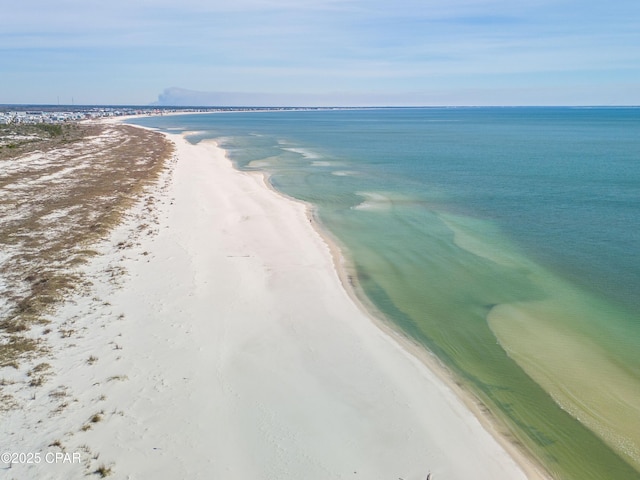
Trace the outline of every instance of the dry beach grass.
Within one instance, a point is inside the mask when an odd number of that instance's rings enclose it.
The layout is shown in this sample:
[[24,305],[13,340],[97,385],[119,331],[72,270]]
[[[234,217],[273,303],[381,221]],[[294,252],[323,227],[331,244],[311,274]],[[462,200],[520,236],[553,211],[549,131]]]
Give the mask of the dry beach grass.
[[[91,247],[117,224],[145,187],[156,180],[172,150],[172,146],[162,135],[128,126],[102,124],[72,125],[6,127],[0,131],[2,138],[0,152],[0,293],[0,367],[11,366],[17,369],[24,358],[46,352],[46,342],[27,333],[33,325],[45,322],[42,315],[48,311],[69,292],[82,286],[83,279],[78,266],[96,253]],[[42,329],[45,335],[53,333],[50,327]],[[71,335],[70,331],[60,330],[59,335]]]
[[[112,123],[44,126],[14,126],[0,129],[0,418],[5,421],[3,451],[17,451],[20,444],[17,431],[38,432],[43,455],[68,453],[73,432],[88,432],[106,417],[104,410],[94,411],[87,418],[83,408],[92,409],[107,398],[104,394],[85,405],[77,400],[78,390],[58,382],[60,350],[82,345],[87,326],[80,326],[73,320],[56,315],[57,310],[72,297],[85,297],[92,306],[102,304],[91,289],[92,281],[85,267],[115,227],[131,215],[131,206],[137,204],[136,231],[113,247],[124,252],[138,236],[153,233],[155,197],[148,190],[168,168],[174,147],[162,134]],[[79,475],[94,474],[103,478],[113,473],[110,466],[99,462],[99,454],[84,442],[73,454],[83,456],[82,466],[73,466]],[[64,427],[48,426],[51,420],[74,409],[79,410]],[[114,284],[123,273],[122,269],[111,264],[107,268]],[[90,355],[84,359],[89,369],[98,361],[98,357]],[[9,474],[23,475],[9,464]],[[48,470],[56,479],[59,472]]]

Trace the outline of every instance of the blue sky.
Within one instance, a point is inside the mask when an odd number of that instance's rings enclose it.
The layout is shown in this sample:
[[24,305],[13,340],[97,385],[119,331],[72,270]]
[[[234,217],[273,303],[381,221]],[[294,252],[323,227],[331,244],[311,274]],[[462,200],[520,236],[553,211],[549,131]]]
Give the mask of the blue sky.
[[170,86],[201,92],[218,92],[217,99],[233,98],[237,102],[246,101],[285,102],[304,104],[405,105],[449,105],[640,104],[640,0],[595,1],[591,0],[524,0],[519,2],[498,0],[232,0],[110,0],[23,0],[3,6],[0,18],[0,103],[57,103],[93,104],[149,104]]

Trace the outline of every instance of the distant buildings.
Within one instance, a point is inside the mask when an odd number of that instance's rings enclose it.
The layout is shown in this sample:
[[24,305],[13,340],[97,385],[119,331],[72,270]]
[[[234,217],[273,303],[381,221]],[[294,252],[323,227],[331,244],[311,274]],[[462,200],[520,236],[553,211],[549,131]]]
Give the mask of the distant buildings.
[[68,106],[63,107],[51,106],[30,106],[0,105],[0,124],[34,124],[45,123],[52,124],[88,120],[101,118],[137,115],[159,115],[175,113],[190,113],[236,111],[269,111],[292,110],[327,110],[323,107],[223,107],[166,107],[162,106],[146,107],[120,107]]
[[75,107],[71,110],[58,110],[54,107],[47,107],[42,109],[28,110],[19,110],[12,106],[0,107],[0,124],[38,124],[42,123],[51,124],[88,120],[109,117],[115,117],[133,115],[154,115],[179,112],[190,112],[213,111],[214,109],[177,108],[139,107]]
[[78,112],[53,112],[31,111],[16,111],[14,112],[0,112],[0,124],[33,124],[46,123],[50,124],[61,123],[71,121],[78,121],[83,120],[86,118],[85,114]]

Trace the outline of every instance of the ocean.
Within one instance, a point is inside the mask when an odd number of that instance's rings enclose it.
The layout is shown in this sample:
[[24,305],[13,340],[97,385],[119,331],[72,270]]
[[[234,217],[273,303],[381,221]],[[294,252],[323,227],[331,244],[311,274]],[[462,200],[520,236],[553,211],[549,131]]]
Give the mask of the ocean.
[[503,108],[400,108],[222,113],[145,118],[132,122],[173,132],[188,132],[192,143],[215,138],[238,169],[265,171],[275,189],[313,205],[320,223],[337,241],[350,265],[349,273],[366,303],[406,335],[436,355],[458,380],[479,398],[513,441],[532,454],[558,479],[640,479],[640,108],[507,107]]

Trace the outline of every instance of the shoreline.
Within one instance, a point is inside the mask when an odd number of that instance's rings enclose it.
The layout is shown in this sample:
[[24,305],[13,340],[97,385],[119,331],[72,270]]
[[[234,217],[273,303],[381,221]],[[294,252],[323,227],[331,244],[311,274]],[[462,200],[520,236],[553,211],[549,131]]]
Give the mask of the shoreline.
[[[496,417],[473,392],[460,383],[449,369],[437,356],[408,336],[389,320],[368,298],[358,283],[354,274],[355,268],[344,254],[344,249],[339,240],[318,220],[315,205],[290,196],[278,190],[271,184],[268,173],[263,171],[246,172],[237,169],[225,152],[225,156],[235,169],[243,173],[261,176],[266,188],[287,200],[304,206],[307,218],[312,227],[325,243],[330,252],[335,272],[343,288],[353,302],[372,323],[389,337],[391,341],[395,342],[410,356],[423,364],[451,389],[490,434],[508,453],[523,471],[529,480],[551,480],[552,478],[542,463],[534,456],[519,446],[505,423]],[[192,132],[184,132],[184,137],[188,136]],[[215,141],[210,141],[223,151]]]
[[[351,300],[372,323],[405,351],[408,356],[420,362],[450,388],[491,435],[508,453],[524,472],[529,480],[551,480],[551,476],[547,473],[544,465],[518,445],[510,438],[511,434],[505,424],[496,418],[492,411],[487,409],[479,398],[471,391],[458,382],[453,373],[431,352],[404,333],[382,314],[368,298],[352,274],[355,270],[344,253],[339,241],[318,219],[314,205],[290,196],[274,187],[270,181],[270,175],[263,171],[239,171],[222,148],[213,140],[206,140],[224,152],[225,157],[235,170],[243,174],[260,176],[266,188],[288,201],[303,206],[308,220],[313,229],[326,245],[330,253],[335,273],[345,291]],[[187,131],[182,133],[185,139],[194,132]]]
[[79,293],[65,302],[50,320],[81,333],[79,339],[53,338],[49,360],[55,373],[32,399],[29,411],[10,412],[6,425],[14,450],[80,452],[87,466],[15,465],[8,472],[20,478],[82,478],[103,468],[119,477],[194,478],[390,478],[419,479],[431,472],[433,478],[490,480],[527,478],[514,459],[443,380],[366,314],[342,282],[331,244],[310,223],[306,206],[266,187],[264,176],[237,171],[220,148],[206,142],[193,146],[182,135],[163,134],[175,144],[176,156],[159,182],[151,188],[152,201],[141,201],[100,247],[100,254],[89,263],[93,293]]

